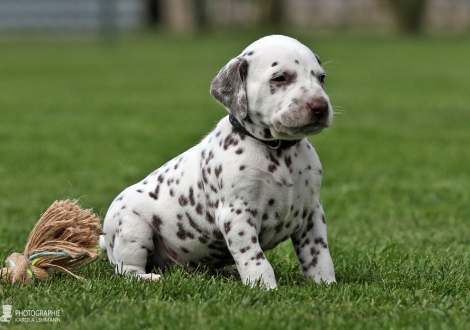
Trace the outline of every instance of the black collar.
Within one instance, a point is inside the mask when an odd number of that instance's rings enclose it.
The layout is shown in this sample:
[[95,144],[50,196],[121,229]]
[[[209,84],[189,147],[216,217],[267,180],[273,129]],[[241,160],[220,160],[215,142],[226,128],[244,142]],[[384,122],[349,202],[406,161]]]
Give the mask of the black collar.
[[229,120],[233,127],[239,132],[246,135],[251,137],[267,145],[269,148],[274,149],[278,149],[286,147],[291,147],[301,141],[301,139],[293,140],[262,140],[256,137],[250,133],[248,131],[231,113],[229,116]]

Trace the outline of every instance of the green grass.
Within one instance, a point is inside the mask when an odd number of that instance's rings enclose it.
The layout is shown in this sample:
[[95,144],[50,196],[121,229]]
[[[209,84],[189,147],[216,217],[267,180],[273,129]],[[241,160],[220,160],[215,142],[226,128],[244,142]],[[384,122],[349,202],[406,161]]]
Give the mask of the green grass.
[[[44,324],[0,323],[0,328],[135,329],[404,329],[467,329],[470,322],[470,77],[470,36],[406,38],[369,36],[296,35],[327,62],[327,89],[338,112],[333,127],[312,139],[323,164],[322,200],[327,215],[330,248],[335,265],[338,283],[330,286],[312,284],[303,279],[289,241],[267,254],[278,277],[279,289],[271,292],[243,286],[239,280],[203,269],[193,274],[177,268],[167,271],[162,283],[144,283],[116,276],[105,258],[79,273],[89,281],[79,281],[59,273],[53,280],[31,285],[0,285],[0,301],[12,304],[15,310],[36,309],[61,311],[61,322]],[[23,250],[27,236],[39,217],[55,199],[80,198],[82,205],[92,208],[102,217],[113,199],[122,189],[136,182],[171,158],[197,143],[226,112],[208,94],[210,82],[220,68],[258,36],[255,32],[179,39],[157,34],[127,36],[115,45],[101,45],[91,40],[58,41],[2,40],[0,48],[0,260],[4,260],[11,252]]]

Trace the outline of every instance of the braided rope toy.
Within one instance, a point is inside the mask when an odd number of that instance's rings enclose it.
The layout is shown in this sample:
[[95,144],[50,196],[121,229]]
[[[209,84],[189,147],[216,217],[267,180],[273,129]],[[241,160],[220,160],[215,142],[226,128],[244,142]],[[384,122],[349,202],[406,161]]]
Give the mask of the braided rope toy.
[[6,260],[6,267],[0,270],[0,282],[4,283],[9,281],[19,283],[29,283],[39,279],[45,279],[51,276],[50,270],[54,269],[71,275],[79,279],[83,278],[73,273],[99,259],[100,255],[98,246],[99,236],[103,234],[98,217],[90,210],[84,210],[74,201],[66,200],[64,201],[55,201],[46,211],[39,220],[29,235],[23,254],[13,253]]

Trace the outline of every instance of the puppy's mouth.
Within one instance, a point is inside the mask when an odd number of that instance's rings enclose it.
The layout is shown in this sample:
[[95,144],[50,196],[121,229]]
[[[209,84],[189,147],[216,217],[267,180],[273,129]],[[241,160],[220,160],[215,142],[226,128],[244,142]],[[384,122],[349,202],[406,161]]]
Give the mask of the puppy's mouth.
[[283,125],[279,122],[274,125],[275,130],[273,136],[279,139],[283,139],[287,140],[292,139],[300,139],[309,136],[319,134],[325,128],[329,127],[331,124],[326,121],[317,122],[301,126],[291,127]]

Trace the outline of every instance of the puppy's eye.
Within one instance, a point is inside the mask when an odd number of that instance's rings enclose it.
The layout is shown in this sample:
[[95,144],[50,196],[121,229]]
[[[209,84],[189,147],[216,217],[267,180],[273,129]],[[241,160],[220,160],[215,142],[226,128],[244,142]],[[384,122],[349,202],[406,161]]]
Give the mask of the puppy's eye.
[[322,85],[323,84],[324,84],[326,76],[325,74],[322,74],[319,79]]
[[283,75],[282,75],[272,78],[272,81],[279,82],[285,82],[287,80],[285,76]]

